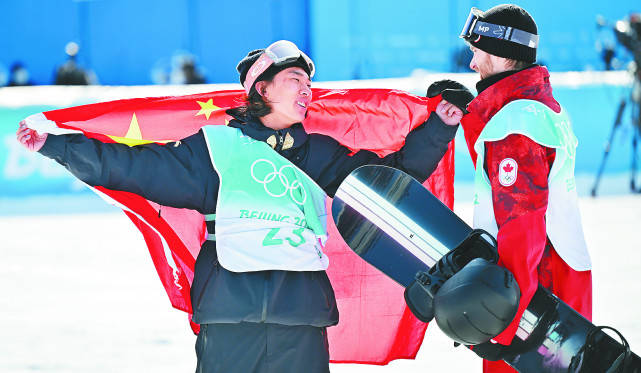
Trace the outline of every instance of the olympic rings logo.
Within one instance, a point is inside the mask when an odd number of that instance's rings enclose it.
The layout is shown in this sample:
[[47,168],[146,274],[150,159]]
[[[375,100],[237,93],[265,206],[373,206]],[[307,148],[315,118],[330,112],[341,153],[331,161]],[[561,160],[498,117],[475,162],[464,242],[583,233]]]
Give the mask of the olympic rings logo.
[[290,197],[296,204],[301,205],[305,203],[307,196],[306,192],[303,186],[297,179],[294,165],[283,165],[277,170],[275,165],[270,161],[266,159],[258,159],[251,164],[251,175],[254,180],[263,185],[265,192],[269,195],[277,198],[282,197],[289,193]]

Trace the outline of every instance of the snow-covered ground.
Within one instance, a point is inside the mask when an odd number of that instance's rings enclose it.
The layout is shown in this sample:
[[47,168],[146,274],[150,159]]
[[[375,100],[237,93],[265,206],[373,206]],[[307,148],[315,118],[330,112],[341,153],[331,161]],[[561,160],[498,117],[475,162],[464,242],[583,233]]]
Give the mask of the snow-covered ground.
[[[114,208],[98,214],[14,215],[0,217],[0,372],[9,372],[191,372],[195,369],[194,336],[189,329],[185,313],[172,309],[155,272],[141,236],[125,216]],[[586,236],[594,264],[594,322],[615,327],[626,336],[634,351],[641,354],[641,323],[638,318],[641,301],[641,244],[639,238],[641,227],[641,195],[619,195],[595,198],[582,197],[580,203]],[[480,371],[480,360],[472,353],[462,348],[453,348],[451,342],[432,324],[416,360],[396,361],[386,366],[346,365],[332,365],[333,373]],[[455,210],[468,222],[471,215],[471,204],[459,203]]]

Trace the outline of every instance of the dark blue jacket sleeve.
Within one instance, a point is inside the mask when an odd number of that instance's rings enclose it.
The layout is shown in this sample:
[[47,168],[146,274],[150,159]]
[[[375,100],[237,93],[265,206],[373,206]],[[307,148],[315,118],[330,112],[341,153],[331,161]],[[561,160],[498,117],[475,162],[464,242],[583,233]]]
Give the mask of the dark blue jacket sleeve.
[[[405,143],[401,149],[382,158],[378,157],[374,152],[362,150],[350,156],[350,150],[338,144],[330,162],[325,162],[326,166],[320,170],[316,179],[320,186],[332,197],[340,184],[349,173],[362,165],[371,164],[385,165],[399,169],[409,174],[421,182],[425,181],[433,172],[447,150],[449,143],[455,136],[458,126],[450,126],[443,123],[436,113],[432,113],[426,122],[417,127],[406,136]],[[317,162],[323,163],[321,159]]]
[[121,144],[105,143],[79,135],[63,135],[59,136],[49,135],[45,144],[39,152],[63,165],[74,175],[91,186],[102,186],[109,189],[131,192],[140,195],[149,200],[167,206],[192,209],[205,213],[211,213],[215,210],[219,179],[210,161],[209,154],[203,134],[200,132],[178,142],[165,145],[149,144],[132,147]]
[[406,137],[404,146],[399,151],[392,153],[378,161],[377,163],[401,169],[423,183],[433,172],[444,155],[448,148],[449,143],[454,139],[458,126],[450,126],[445,124],[434,111],[430,116],[427,121],[410,132]]

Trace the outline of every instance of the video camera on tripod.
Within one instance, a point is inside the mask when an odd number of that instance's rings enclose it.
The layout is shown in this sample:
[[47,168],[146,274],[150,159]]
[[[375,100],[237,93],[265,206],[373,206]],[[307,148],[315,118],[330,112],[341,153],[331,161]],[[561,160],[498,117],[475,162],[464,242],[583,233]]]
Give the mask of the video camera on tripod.
[[[629,104],[633,128],[632,131],[632,150],[631,173],[630,187],[633,192],[641,192],[641,188],[637,190],[635,181],[637,169],[637,146],[641,137],[641,14],[637,13],[632,13],[627,20],[618,20],[613,25],[609,25],[602,17],[597,17],[597,25],[600,27],[608,26],[612,28],[618,43],[625,47],[633,56],[633,60],[628,67],[628,71],[631,75],[632,81],[630,88],[626,95],[621,99],[610,135],[605,147],[603,156],[594,185],[591,192],[592,196],[596,196],[598,185],[602,175],[607,157],[609,153],[614,136],[621,123],[623,114],[627,105]],[[614,50],[610,53],[606,50],[603,55],[607,68],[614,55]]]

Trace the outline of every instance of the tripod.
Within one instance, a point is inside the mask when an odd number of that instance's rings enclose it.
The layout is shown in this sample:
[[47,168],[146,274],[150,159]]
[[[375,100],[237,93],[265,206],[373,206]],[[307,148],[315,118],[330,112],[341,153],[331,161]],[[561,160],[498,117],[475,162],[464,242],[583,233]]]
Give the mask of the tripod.
[[637,168],[637,146],[641,136],[641,83],[639,77],[641,72],[637,70],[633,75],[633,82],[629,94],[623,97],[619,105],[614,123],[608,140],[606,144],[602,160],[596,178],[595,182],[591,191],[591,195],[595,197],[597,193],[597,188],[604,170],[606,161],[609,154],[614,137],[617,130],[620,126],[625,108],[628,103],[630,104],[633,127],[632,140],[632,149],[631,172],[630,187],[632,192],[637,192],[641,193],[641,189],[637,190],[635,181]]

